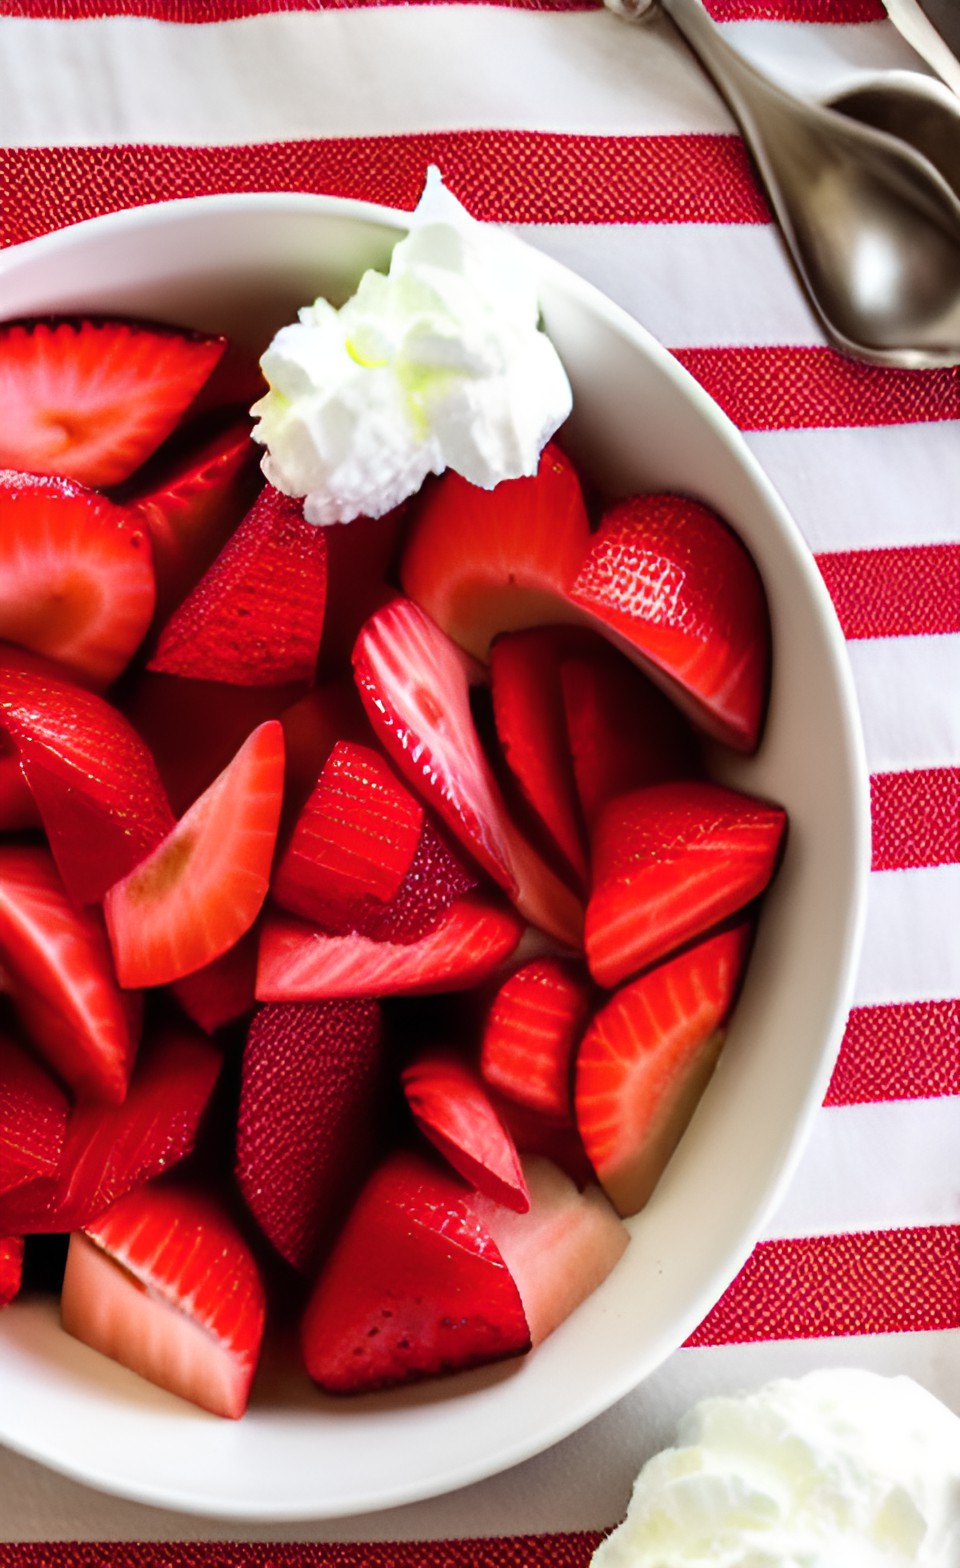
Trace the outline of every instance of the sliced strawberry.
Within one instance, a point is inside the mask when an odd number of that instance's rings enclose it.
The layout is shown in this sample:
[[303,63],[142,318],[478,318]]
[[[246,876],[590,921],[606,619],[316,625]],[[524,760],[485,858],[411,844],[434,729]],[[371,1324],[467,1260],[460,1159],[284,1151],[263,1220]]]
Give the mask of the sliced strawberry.
[[630,1236],[607,1200],[594,1184],[581,1192],[571,1180],[548,1161],[533,1156],[522,1163],[530,1197],[530,1211],[519,1215],[479,1194],[474,1207],[478,1222],[487,1227],[518,1289],[534,1346],[540,1343],[603,1282],[625,1251]]
[[129,1004],[116,985],[109,949],[97,916],[72,904],[48,851],[37,846],[0,844],[0,969],[3,989],[10,993],[27,1033],[39,1053],[76,1093],[119,1104],[125,1094],[138,1038]]
[[575,1105],[577,1121],[586,1151],[601,1183],[621,1215],[633,1214],[646,1203],[691,1118],[713,1071],[726,1035],[724,1026],[736,996],[749,944],[749,927],[744,925],[717,935],[653,969],[617,992],[596,1016],[581,1044],[576,1063]]
[[237,943],[208,965],[172,983],[171,989],[186,1014],[206,1032],[210,1033],[239,1019],[255,1005],[255,988],[259,941],[259,930],[255,924]]
[[162,624],[210,566],[253,503],[262,482],[257,459],[258,450],[250,439],[250,419],[246,416],[234,418],[184,451],[178,442],[172,450],[164,448],[114,497],[123,501],[128,515],[149,532],[156,587],[155,621]]
[[348,525],[337,525],[324,529],[327,548],[328,593],[320,653],[321,668],[332,673],[340,670],[349,659],[351,650],[362,625],[378,608],[395,594],[391,581],[411,512],[405,504],[378,518],[356,518]]
[[773,874],[786,824],[786,814],[780,807],[706,781],[683,781],[644,788],[609,803],[598,820],[593,846],[594,890],[587,909],[586,946],[590,970],[601,985],[612,986],[738,911],[765,889]]
[[418,941],[404,943],[376,940],[356,933],[344,936],[326,933],[280,913],[268,913],[263,924],[257,980],[257,998],[266,1001],[303,1001],[337,997],[378,996],[460,989],[485,979],[516,950],[525,928],[512,910],[473,894],[455,901],[432,932]]
[[286,759],[283,821],[280,838],[285,841],[308,799],[337,740],[368,743],[372,737],[356,688],[350,676],[341,674],[311,689],[278,714],[284,729]]
[[8,743],[0,738],[0,831],[11,831],[41,825],[41,819],[32,794],[23,775],[15,748],[4,749]]
[[301,1341],[307,1372],[326,1391],[343,1394],[367,1391],[463,1369],[525,1352],[531,1342],[520,1296],[487,1227],[477,1222],[474,1198],[455,1175],[417,1155],[400,1151],[386,1160],[366,1183],[322,1271],[302,1322]]
[[481,1049],[480,1068],[483,1079],[502,1094],[544,1116],[562,1122],[570,1119],[573,1054],[585,1027],[591,999],[591,986],[576,965],[545,957],[523,966],[507,979],[498,992],[487,1017]]
[[68,1102],[62,1089],[40,1063],[5,1034],[0,1039],[0,1195],[36,1178],[51,1178],[58,1168],[67,1128]]
[[569,879],[582,888],[587,882],[587,862],[583,825],[580,814],[571,762],[558,664],[569,637],[562,628],[541,628],[499,636],[490,649],[490,680],[495,725],[505,760],[527,801],[549,835],[555,858],[561,857]]
[[509,817],[478,738],[470,707],[470,685],[480,679],[480,669],[415,605],[399,598],[376,614],[363,628],[354,651],[354,677],[373,729],[400,772],[421,792],[477,861],[508,892],[525,918],[567,945],[577,946],[582,933],[582,911],[574,896],[518,832]]
[[125,667],[145,634],[153,614],[155,590],[149,537],[141,522],[110,500],[69,480],[6,471],[0,473],[0,638],[50,658],[95,686],[108,686]]
[[520,1212],[528,1210],[529,1198],[514,1142],[493,1106],[478,1074],[452,1051],[434,1048],[422,1052],[404,1069],[401,1078],[406,1098],[418,1127],[458,1173],[475,1189]]
[[175,1165],[192,1150],[202,1116],[220,1072],[223,1057],[213,1044],[197,1031],[185,1027],[165,1030],[143,1041],[124,1104],[114,1107],[85,1101],[72,1109],[58,1171],[53,1178],[39,1178],[0,1198],[0,1231],[33,1233],[66,1232],[86,1224],[126,1192]]
[[256,729],[224,771],[192,806],[158,847],[125,878],[106,892],[104,911],[120,984],[126,987],[150,986],[181,978],[212,962],[239,940],[255,920],[266,895],[282,800],[284,755],[282,727],[274,720]]
[[130,1193],[71,1238],[61,1299],[61,1315],[65,1331],[154,1383],[218,1415],[237,1419],[245,1410],[258,1360],[265,1319],[265,1291],[254,1257],[233,1222],[211,1197],[179,1185],[153,1183]]
[[497,632],[562,621],[569,616],[566,599],[590,544],[589,524],[577,476],[571,463],[555,445],[547,444],[536,476],[500,482],[493,490],[480,489],[449,470],[434,484],[424,488],[401,564],[402,587],[461,647],[483,660]]
[[[289,843],[274,876],[273,893],[281,904],[310,918],[322,918],[323,907],[330,904],[349,910],[366,897],[384,904],[396,895],[414,859],[424,820],[424,809],[378,753],[348,741],[335,742],[316,784],[297,821]],[[321,914],[315,914],[315,901]]]
[[236,1173],[242,1194],[266,1237],[285,1260],[298,1270],[309,1271],[370,1170],[377,1147],[378,1109],[383,1073],[380,1007],[369,999],[271,1005],[259,1009],[251,1023],[244,1052],[236,1150]]
[[625,652],[639,661],[706,733],[742,751],[752,751],[757,743],[769,684],[770,642],[769,621],[763,586],[754,563],[739,539],[707,508],[687,498],[670,495],[649,495],[632,498],[609,510],[592,542],[570,591],[570,603],[589,612]]
[[249,687],[217,682],[196,681],[144,670],[122,699],[125,714],[151,750],[174,812],[181,815],[224,769],[257,726],[273,719],[285,719],[290,706],[301,696],[299,684],[271,687]]
[[699,771],[698,747],[692,730],[680,711],[640,670],[611,647],[598,644],[589,651],[563,660],[559,672],[570,758],[584,819],[591,829],[601,808],[613,798],[645,785],[693,775]]
[[23,1237],[13,1236],[0,1237],[0,1307],[8,1305],[18,1293],[21,1285],[24,1249]]
[[132,726],[103,699],[52,675],[18,666],[8,653],[0,657],[0,727],[14,746],[47,832],[50,846],[70,896],[79,904],[98,902],[110,884],[127,873],[172,827],[174,819],[152,755]]
[[309,525],[302,516],[302,504],[267,485],[211,567],[163,628],[148,668],[195,679],[256,686],[311,680],[315,670],[323,624],[326,593],[326,530]]
[[107,487],[125,480],[165,439],[223,354],[226,340],[178,332],[170,328],[114,319],[58,319],[6,324],[0,328],[0,466],[65,477],[93,487]]
[[595,1174],[586,1154],[574,1119],[571,1083],[569,1112],[563,1121],[545,1115],[491,1090],[491,1097],[523,1160],[533,1156],[543,1157],[559,1168],[582,1190],[595,1180]]

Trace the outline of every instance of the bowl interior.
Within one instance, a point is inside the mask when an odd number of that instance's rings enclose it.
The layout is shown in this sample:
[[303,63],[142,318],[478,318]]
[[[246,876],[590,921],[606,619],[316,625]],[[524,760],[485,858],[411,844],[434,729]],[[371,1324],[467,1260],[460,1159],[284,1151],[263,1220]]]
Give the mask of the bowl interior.
[[[773,685],[767,731],[756,757],[716,762],[727,781],[784,803],[791,821],[785,860],[766,906],[747,982],[721,1062],[693,1122],[647,1209],[630,1223],[632,1245],[606,1284],[534,1354],[521,1361],[407,1391],[346,1402],[325,1399],[282,1359],[263,1366],[248,1415],[237,1425],[206,1416],[126,1373],[62,1334],[50,1303],[19,1301],[0,1316],[0,1441],[84,1481],[145,1502],[238,1519],[320,1518],[361,1512],[440,1493],[497,1471],[558,1441],[635,1386],[690,1334],[744,1262],[791,1173],[825,1090],[844,1023],[862,923],[868,852],[866,774],[843,642],[819,574],[785,510],[732,426],[659,344],[588,285],[551,261],[537,257],[544,320],[570,375],[576,401],[565,442],[584,470],[611,496],[642,488],[682,490],[710,503],[736,527],[759,565],[770,602],[774,643]],[[0,255],[0,292],[4,317],[83,310],[133,314],[226,333],[254,350],[317,293],[343,300],[367,266],[384,266],[404,216],[322,197],[247,196],[174,203],[84,224]]]

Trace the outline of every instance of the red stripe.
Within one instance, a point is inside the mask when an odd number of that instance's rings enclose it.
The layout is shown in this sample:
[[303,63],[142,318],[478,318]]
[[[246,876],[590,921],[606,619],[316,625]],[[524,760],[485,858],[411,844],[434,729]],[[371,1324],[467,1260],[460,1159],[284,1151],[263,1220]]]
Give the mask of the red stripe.
[[674,350],[676,356],[742,430],[874,426],[960,419],[960,375],[955,367],[924,371],[898,370],[855,362],[826,347],[729,347]]
[[831,1083],[824,1104],[834,1106],[960,1095],[960,1000],[938,1001],[855,1008],[850,1015]]
[[960,543],[906,547],[853,550],[817,555],[817,562],[829,590],[846,637],[852,639],[893,636],[960,633]]
[[874,775],[871,779],[872,834],[872,869],[876,871],[899,870],[913,867],[946,865],[960,863],[960,768],[934,768]]
[[604,137],[493,130],[296,141],[227,147],[149,145],[3,149],[0,153],[0,186],[4,191],[0,244],[12,244],[105,212],[162,200],[215,193],[269,190],[319,192],[410,208],[416,204],[429,162],[438,163],[451,189],[479,219],[515,223],[588,223],[693,222],[735,224],[767,222],[767,211],[738,136],[701,134],[645,137]]
[[168,1568],[175,1562],[178,1568],[529,1568],[533,1563],[548,1568],[586,1568],[601,1538],[599,1531],[425,1542],[298,1544],[207,1542],[148,1543],[84,1542],[0,1543],[0,1568]]
[[[177,23],[209,23],[274,12],[305,12],[367,5],[370,0],[0,0],[0,16],[70,20],[130,15]],[[878,21],[886,16],[880,0],[705,0],[715,20],[724,22],[752,19],[798,22],[850,24]],[[463,3],[497,4],[542,10],[596,10],[596,0],[459,0]],[[402,4],[408,0],[378,0],[378,4]],[[417,0],[421,3],[447,3],[447,0]]]
[[960,1226],[927,1227],[764,1242],[757,1247],[742,1271],[687,1343],[694,1346],[868,1334],[953,1329],[960,1327]]

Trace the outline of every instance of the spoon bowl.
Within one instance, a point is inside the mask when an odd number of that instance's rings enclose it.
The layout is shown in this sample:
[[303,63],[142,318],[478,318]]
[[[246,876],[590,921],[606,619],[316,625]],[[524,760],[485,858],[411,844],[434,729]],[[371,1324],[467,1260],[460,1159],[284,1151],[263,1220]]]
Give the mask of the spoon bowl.
[[940,174],[960,200],[960,98],[939,81],[914,71],[887,71],[881,75],[860,81],[825,100],[826,106],[854,120],[894,136],[924,157]]

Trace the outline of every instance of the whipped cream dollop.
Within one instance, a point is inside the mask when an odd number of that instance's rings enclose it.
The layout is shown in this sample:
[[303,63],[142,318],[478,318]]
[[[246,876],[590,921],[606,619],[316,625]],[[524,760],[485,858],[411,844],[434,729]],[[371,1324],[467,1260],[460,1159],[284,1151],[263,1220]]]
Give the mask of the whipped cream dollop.
[[592,1568],[857,1568],[957,1568],[960,1563],[960,1420],[937,1399],[907,1376],[887,1377],[853,1369],[817,1371],[799,1379],[775,1381],[744,1397],[710,1397],[693,1408],[680,1425],[677,1445],[654,1456],[638,1475],[626,1519],[595,1551]]
[[254,405],[254,438],[267,447],[261,467],[272,484],[287,495],[305,497],[304,517],[322,526],[385,513],[417,490],[427,475],[450,467],[478,486],[490,489],[502,479],[534,474],[543,447],[571,410],[572,391],[555,348],[540,327],[537,292],[523,249],[506,235],[471,219],[432,168],[407,235],[394,248],[388,274],[365,272],[354,296],[337,310],[323,298],[299,311],[299,321],[280,330],[260,361],[270,391]]

